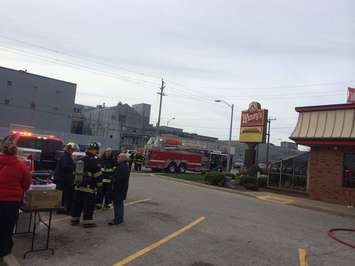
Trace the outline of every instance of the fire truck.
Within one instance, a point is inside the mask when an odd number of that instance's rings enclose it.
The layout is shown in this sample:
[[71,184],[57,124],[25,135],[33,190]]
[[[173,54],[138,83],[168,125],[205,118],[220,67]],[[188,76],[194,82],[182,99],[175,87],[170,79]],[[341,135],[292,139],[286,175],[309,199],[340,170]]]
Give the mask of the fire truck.
[[172,136],[157,136],[155,137],[151,137],[147,143],[145,150],[145,167],[156,171],[159,170],[165,170],[171,173],[183,173],[187,171],[208,171],[212,170],[221,171],[226,168],[227,156],[223,153],[205,149],[203,146],[195,144],[190,140],[186,140]]
[[45,172],[54,171],[56,166],[58,155],[63,149],[63,141],[60,139],[52,135],[48,135],[36,134],[29,131],[13,130],[11,134],[3,139],[3,143],[4,142],[10,141],[14,143],[18,146],[18,155],[25,163],[29,167],[32,172]]

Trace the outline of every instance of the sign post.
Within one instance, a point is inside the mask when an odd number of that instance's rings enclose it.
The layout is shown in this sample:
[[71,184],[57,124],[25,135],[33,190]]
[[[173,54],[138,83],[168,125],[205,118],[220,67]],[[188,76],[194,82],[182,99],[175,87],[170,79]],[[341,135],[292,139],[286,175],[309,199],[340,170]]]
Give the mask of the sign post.
[[266,130],[268,114],[268,109],[261,109],[260,103],[256,102],[250,102],[248,110],[242,111],[241,116],[240,138],[240,142],[248,144],[248,148],[245,152],[245,164],[248,168],[255,163],[255,146],[260,143],[265,143],[266,135]]

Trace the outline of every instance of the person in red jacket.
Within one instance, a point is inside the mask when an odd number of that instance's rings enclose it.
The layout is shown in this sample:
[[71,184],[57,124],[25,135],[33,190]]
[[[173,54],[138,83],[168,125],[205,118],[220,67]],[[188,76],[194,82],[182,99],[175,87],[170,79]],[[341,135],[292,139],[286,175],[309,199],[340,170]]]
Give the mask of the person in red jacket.
[[8,142],[1,145],[0,162],[0,263],[7,255],[11,254],[13,245],[12,234],[16,221],[21,201],[22,201],[24,191],[28,189],[32,181],[32,177],[30,172],[23,162],[22,162],[16,157],[17,149],[16,145],[10,142]]

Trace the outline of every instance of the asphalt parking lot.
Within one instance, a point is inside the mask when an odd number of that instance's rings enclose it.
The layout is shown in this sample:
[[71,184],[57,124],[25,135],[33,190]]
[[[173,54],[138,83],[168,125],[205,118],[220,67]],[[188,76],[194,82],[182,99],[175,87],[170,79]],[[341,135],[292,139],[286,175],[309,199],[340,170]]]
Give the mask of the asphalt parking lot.
[[355,251],[334,241],[327,236],[327,231],[334,227],[343,227],[354,228],[355,222],[353,218],[347,218],[290,206],[282,203],[248,197],[172,181],[149,174],[133,174],[131,178],[129,196],[127,201],[125,225],[111,227],[106,224],[112,216],[112,210],[96,212],[97,228],[88,229],[70,226],[66,216],[55,216],[53,226],[51,244],[55,249],[55,255],[45,252],[30,254],[26,260],[22,259],[23,251],[29,248],[30,243],[27,238],[16,237],[14,253],[21,265],[116,265],[178,265],[201,266],[226,265],[329,265],[354,266]]

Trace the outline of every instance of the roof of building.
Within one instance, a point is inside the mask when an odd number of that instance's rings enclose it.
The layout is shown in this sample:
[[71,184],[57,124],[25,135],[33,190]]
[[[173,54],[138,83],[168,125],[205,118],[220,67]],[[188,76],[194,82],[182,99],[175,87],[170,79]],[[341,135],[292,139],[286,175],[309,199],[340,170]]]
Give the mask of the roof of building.
[[355,103],[345,103],[343,104],[332,104],[328,105],[310,106],[297,107],[294,109],[298,112],[302,112],[321,111],[336,110],[355,109]]
[[299,112],[298,122],[290,138],[299,144],[310,145],[332,144],[337,145],[355,145],[355,104],[336,104],[332,105],[311,106],[301,107],[296,107],[296,111]]
[[53,78],[49,77],[43,76],[40,75],[27,72],[27,70],[18,70],[4,67],[0,66],[0,69],[7,70],[7,71],[11,71],[24,74],[25,75],[35,76],[35,77],[47,79],[60,82],[67,83],[73,85],[78,85],[75,83],[66,81]]

